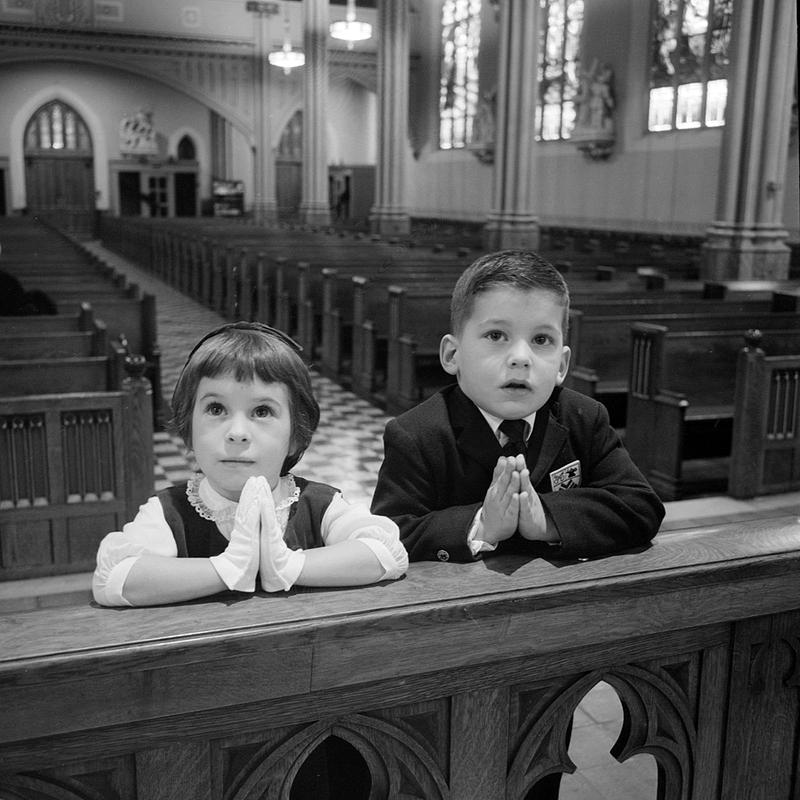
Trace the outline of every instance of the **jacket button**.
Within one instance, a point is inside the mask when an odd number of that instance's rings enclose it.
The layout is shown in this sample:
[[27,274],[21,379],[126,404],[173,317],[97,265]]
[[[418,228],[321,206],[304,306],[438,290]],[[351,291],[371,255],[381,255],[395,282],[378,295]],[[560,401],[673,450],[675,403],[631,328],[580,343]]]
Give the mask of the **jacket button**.
[[444,562],[448,561],[450,557],[448,551],[443,549],[439,549],[436,555],[437,559]]

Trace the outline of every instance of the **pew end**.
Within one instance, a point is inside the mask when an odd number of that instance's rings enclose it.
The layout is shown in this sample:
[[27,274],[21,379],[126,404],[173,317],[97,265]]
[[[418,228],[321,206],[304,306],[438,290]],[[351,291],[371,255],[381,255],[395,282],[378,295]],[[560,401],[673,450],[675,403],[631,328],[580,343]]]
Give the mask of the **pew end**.
[[47,394],[0,398],[0,462],[5,466],[0,473],[0,581],[93,570],[98,543],[107,532],[121,529],[153,491],[153,438],[151,385],[143,375],[145,365],[141,359],[128,360],[127,371],[119,391]]

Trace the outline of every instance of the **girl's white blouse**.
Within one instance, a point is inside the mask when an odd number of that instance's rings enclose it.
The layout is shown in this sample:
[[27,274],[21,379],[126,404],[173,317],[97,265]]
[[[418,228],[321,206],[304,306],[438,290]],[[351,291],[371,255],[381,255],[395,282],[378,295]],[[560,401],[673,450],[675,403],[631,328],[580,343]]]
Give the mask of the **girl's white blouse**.
[[[123,593],[125,580],[132,566],[141,555],[151,555],[178,558],[177,546],[171,530],[165,519],[162,505],[157,497],[153,495],[140,507],[136,517],[119,531],[108,533],[100,543],[92,586],[95,600],[105,606],[130,606]],[[372,550],[384,570],[383,580],[400,578],[408,569],[408,555],[399,538],[399,528],[390,518],[372,514],[365,505],[350,503],[338,491],[325,511],[321,523],[321,535],[325,546],[357,538]],[[203,476],[198,476],[187,485],[187,497],[200,516],[213,520],[224,537],[230,540],[237,504],[218,494]],[[278,522],[285,533],[292,504],[297,501],[300,493],[290,473],[280,478],[279,484],[273,492]]]

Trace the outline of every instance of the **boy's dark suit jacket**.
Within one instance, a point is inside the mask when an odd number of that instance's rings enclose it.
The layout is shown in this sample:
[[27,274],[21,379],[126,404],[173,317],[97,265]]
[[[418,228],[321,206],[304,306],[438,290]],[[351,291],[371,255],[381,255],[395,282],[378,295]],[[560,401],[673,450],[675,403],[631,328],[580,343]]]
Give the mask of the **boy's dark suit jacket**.
[[[545,430],[535,424],[534,437],[540,429],[543,436],[538,456],[529,449],[527,458],[532,481],[546,512],[557,527],[562,543],[558,548],[523,540],[518,534],[499,546],[498,551],[513,549],[560,558],[592,557],[648,543],[656,533],[665,514],[663,505],[625,451],[603,405],[573,390],[557,388],[546,406],[537,413],[537,423],[547,414]],[[373,511],[396,520],[411,560],[473,561],[466,537],[477,511],[481,506],[502,448],[481,413],[455,384],[387,423],[384,435],[385,455],[372,502]],[[576,461],[580,461],[580,487],[553,491],[551,473],[565,477],[567,471],[557,471]]]

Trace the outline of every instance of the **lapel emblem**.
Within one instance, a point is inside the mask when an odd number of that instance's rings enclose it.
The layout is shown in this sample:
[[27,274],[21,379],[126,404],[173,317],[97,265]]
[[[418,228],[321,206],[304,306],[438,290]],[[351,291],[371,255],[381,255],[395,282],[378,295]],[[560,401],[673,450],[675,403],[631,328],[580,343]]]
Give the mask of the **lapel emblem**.
[[550,472],[551,487],[554,492],[571,488],[575,488],[581,486],[581,468],[579,460],[575,460],[564,466],[554,471]]

